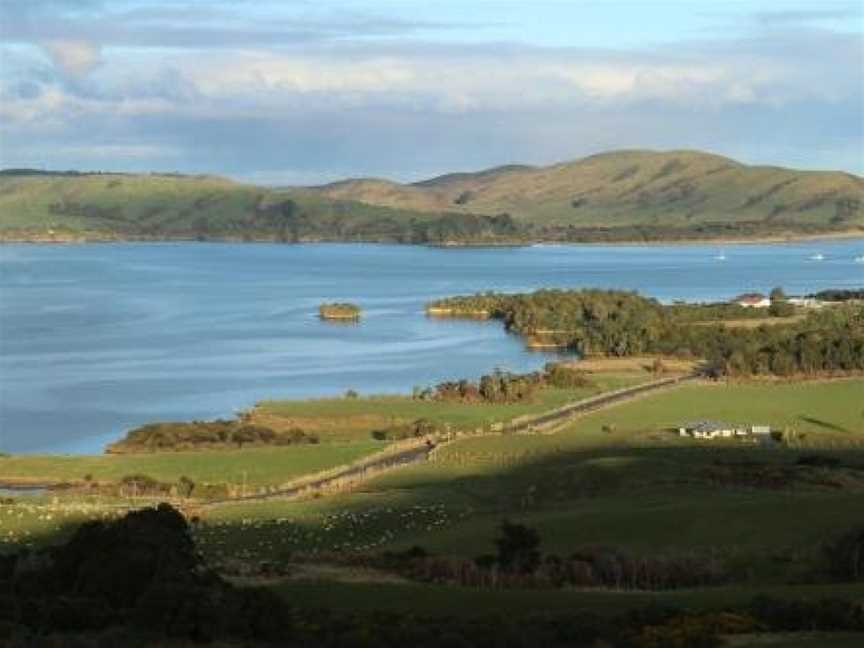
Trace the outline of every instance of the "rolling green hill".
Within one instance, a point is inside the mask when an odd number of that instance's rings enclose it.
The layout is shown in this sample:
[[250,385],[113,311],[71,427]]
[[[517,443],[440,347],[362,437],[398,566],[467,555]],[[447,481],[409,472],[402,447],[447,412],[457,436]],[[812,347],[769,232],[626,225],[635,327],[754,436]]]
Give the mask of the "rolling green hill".
[[546,167],[505,166],[474,173],[454,173],[408,185],[377,179],[351,179],[319,187],[275,189],[251,185],[213,176],[62,172],[12,169],[0,172],[0,240],[147,239],[185,239],[394,241],[408,243],[508,243],[535,240],[586,241],[781,237],[836,233],[864,233],[864,178],[845,173],[748,166],[720,156],[692,151],[617,151]]
[[720,156],[694,151],[616,151],[546,167],[507,166],[474,173],[452,174],[405,186],[381,180],[350,180],[320,187],[320,193],[331,198],[350,199],[372,204],[428,211],[445,210],[491,214],[507,212],[517,220],[539,225],[590,227],[655,226],[684,228],[713,223],[756,223],[782,225],[792,229],[801,226],[823,226],[838,229],[864,227],[864,179],[844,172],[798,171],[776,167],[748,166]]
[[239,183],[222,177],[169,174],[57,173],[21,170],[0,171],[0,240],[87,240],[162,239],[310,241],[392,241],[410,243],[432,243],[454,238],[481,242],[513,237],[515,230],[509,220],[483,215],[422,212],[329,198],[308,190],[280,190]]

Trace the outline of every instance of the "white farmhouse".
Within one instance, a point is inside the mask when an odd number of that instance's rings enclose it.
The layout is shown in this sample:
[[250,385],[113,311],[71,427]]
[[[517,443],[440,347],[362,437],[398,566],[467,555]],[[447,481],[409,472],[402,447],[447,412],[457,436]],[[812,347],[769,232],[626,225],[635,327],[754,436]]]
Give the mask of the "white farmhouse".
[[747,293],[740,295],[733,300],[734,303],[744,307],[753,308],[766,308],[770,306],[771,302],[769,298],[763,294],[759,293]]

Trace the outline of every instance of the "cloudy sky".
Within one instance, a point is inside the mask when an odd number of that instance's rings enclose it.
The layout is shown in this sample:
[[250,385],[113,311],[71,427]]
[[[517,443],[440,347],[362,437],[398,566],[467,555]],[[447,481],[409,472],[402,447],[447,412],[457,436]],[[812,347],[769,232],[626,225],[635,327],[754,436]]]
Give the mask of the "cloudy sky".
[[0,0],[0,166],[218,173],[261,183],[296,184],[323,182],[346,176],[382,176],[411,181],[448,171],[471,170],[512,162],[543,164],[616,148],[700,148],[752,162],[864,172],[864,6],[860,1],[701,0]]

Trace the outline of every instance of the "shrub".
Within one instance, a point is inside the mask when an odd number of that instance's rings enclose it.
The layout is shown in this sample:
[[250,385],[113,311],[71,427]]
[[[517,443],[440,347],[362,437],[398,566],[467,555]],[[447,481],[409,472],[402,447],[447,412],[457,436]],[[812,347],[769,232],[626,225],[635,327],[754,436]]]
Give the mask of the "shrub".
[[581,388],[591,386],[592,382],[584,371],[558,363],[550,363],[545,366],[544,373],[544,379],[548,385],[560,388]]
[[864,526],[843,533],[826,544],[824,548],[824,553],[827,571],[830,576],[839,580],[854,581],[864,580]]
[[359,306],[349,303],[327,303],[319,306],[319,316],[323,319],[348,320],[358,320],[361,314],[361,310]]
[[162,483],[148,475],[140,474],[133,474],[122,477],[120,481],[121,486],[128,491],[132,491],[138,495],[155,494],[166,492],[170,490],[170,486]]
[[829,468],[836,468],[841,466],[842,464],[839,458],[821,455],[811,454],[800,456],[796,462],[798,465],[807,466]]
[[539,532],[524,525],[503,520],[499,528],[500,536],[494,541],[497,548],[497,562],[503,571],[524,574],[534,573],[541,562],[541,555],[539,550],[540,542]]
[[288,440],[269,427],[250,423],[247,415],[237,420],[225,420],[157,423],[144,425],[129,432],[124,439],[110,445],[107,450],[110,453],[155,452],[196,448],[217,448],[234,447],[241,448],[247,445],[265,445],[298,442],[316,443],[318,439],[306,434],[300,441]]

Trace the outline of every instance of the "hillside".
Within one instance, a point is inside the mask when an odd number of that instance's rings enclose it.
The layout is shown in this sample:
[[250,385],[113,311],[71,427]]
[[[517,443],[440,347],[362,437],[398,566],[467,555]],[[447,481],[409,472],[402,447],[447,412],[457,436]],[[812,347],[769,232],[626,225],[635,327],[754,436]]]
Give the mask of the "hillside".
[[87,240],[163,239],[309,241],[393,241],[411,243],[437,243],[453,236],[482,241],[512,236],[512,227],[494,217],[457,214],[453,215],[411,211],[330,198],[302,190],[287,192],[235,182],[221,177],[166,174],[51,173],[11,169],[0,173],[0,240],[54,241]]
[[377,180],[352,180],[319,187],[318,192],[326,197],[355,200],[371,204],[427,211],[451,210],[485,214],[509,213],[515,220],[543,227],[610,228],[631,226],[689,228],[718,225],[760,225],[767,229],[825,228],[834,230],[864,228],[864,179],[844,172],[800,171],[768,166],[748,166],[720,156],[694,151],[617,151],[545,167],[507,166],[474,173],[451,174],[409,185]]
[[408,185],[380,179],[351,179],[322,186],[279,190],[240,183],[220,177],[161,174],[57,173],[16,169],[0,172],[0,239],[9,240],[123,239],[189,239],[395,241],[409,243],[495,243],[537,240],[586,241],[780,237],[835,233],[864,233],[864,179],[852,174],[828,171],[801,171],[765,166],[748,166],[720,156],[694,151],[617,151],[545,167],[510,165],[473,173],[453,173]]

